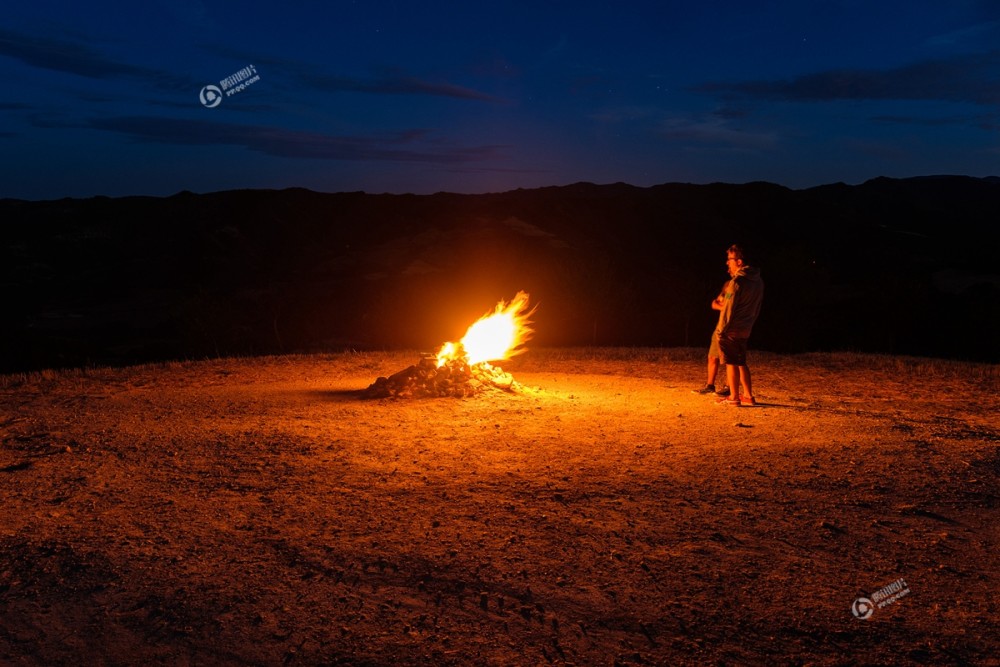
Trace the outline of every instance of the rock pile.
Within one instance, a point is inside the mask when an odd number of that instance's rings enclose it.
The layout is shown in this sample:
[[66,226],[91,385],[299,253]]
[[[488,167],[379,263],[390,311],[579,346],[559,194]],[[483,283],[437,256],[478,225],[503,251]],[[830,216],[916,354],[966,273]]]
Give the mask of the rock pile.
[[487,363],[479,363],[471,366],[460,360],[450,360],[438,367],[436,357],[430,356],[421,359],[419,363],[408,367],[388,377],[380,377],[362,393],[366,398],[421,398],[444,397],[469,397],[489,389],[498,389],[510,392],[518,391],[519,386],[510,374]]

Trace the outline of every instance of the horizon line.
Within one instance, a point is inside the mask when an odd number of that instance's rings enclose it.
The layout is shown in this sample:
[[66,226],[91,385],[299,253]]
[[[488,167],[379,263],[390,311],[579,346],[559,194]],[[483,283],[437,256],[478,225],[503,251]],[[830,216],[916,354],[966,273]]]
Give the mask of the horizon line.
[[68,196],[38,199],[28,199],[17,197],[0,197],[0,202],[42,203],[68,201],[84,201],[96,199],[108,199],[112,200],[141,198],[148,199],[166,199],[182,196],[204,196],[242,192],[276,192],[301,191],[324,195],[347,195],[431,197],[444,195],[465,196],[482,196],[583,186],[606,188],[623,186],[639,190],[647,190],[667,186],[693,186],[697,187],[769,185],[792,191],[806,191],[820,188],[841,186],[857,187],[878,181],[901,181],[959,179],[1000,182],[1000,175],[976,176],[961,174],[928,174],[904,177],[878,176],[853,184],[842,181],[829,182],[807,187],[791,187],[773,181],[757,180],[741,182],[713,181],[700,183],[680,181],[669,181],[647,186],[641,186],[622,181],[603,183],[580,181],[559,185],[549,185],[530,187],[518,187],[505,190],[474,192],[460,192],[445,190],[428,193],[351,190],[327,191],[300,186],[290,186],[279,188],[257,187],[235,188],[206,191],[194,191],[186,189],[167,195],[132,194],[116,195],[97,194],[88,196]]

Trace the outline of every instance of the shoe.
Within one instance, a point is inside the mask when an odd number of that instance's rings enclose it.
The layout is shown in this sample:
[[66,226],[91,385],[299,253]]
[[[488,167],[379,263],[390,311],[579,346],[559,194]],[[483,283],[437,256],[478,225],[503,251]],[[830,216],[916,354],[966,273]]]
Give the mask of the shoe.
[[716,391],[715,392],[716,396],[723,397],[729,396],[731,392],[730,391],[729,387],[723,387]]
[[716,404],[720,405],[724,405],[736,407],[741,407],[741,402],[739,398],[729,397],[724,397],[726,398],[721,398],[716,401]]
[[745,397],[745,396],[741,399],[743,404],[749,407],[756,407],[758,404],[754,397]]
[[696,390],[692,390],[692,393],[696,394],[705,395],[715,393],[715,386],[711,384],[707,384],[705,387]]

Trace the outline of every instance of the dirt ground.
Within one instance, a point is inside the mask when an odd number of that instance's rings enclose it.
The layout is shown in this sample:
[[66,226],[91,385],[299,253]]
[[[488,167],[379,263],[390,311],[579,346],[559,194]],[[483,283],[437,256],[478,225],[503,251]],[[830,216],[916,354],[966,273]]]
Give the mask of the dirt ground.
[[9,665],[526,665],[1000,664],[999,370],[994,366],[844,354],[785,356],[751,353],[758,408],[731,408],[690,392],[704,382],[704,350],[538,350],[502,364],[523,386],[517,394],[494,390],[466,399],[365,400],[358,394],[375,380],[417,362],[417,353],[374,353],[221,360],[0,377],[0,664]]

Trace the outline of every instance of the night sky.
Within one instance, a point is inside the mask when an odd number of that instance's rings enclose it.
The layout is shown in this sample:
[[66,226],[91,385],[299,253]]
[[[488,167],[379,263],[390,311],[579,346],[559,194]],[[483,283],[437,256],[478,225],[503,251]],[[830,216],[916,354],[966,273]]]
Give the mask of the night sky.
[[[135,3],[36,0],[6,4],[0,24],[0,197],[35,199],[209,192],[228,189],[303,187],[326,192],[491,192],[579,182],[653,184],[768,181],[796,188],[839,182],[858,183],[877,176],[1000,175],[1000,2],[961,0],[842,0],[651,2],[591,2],[544,0],[494,3],[361,1],[257,3],[187,0]],[[207,85],[226,89],[212,108]],[[244,76],[242,91],[222,85]]]

